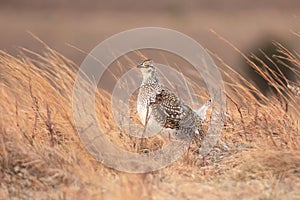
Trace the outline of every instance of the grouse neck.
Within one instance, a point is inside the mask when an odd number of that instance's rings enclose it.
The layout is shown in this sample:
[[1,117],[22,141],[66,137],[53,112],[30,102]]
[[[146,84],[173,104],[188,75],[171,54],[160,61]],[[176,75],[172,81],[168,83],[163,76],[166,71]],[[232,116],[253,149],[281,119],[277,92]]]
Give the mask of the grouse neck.
[[143,80],[142,85],[146,85],[151,84],[151,85],[155,84],[156,85],[160,85],[159,82],[158,75],[157,77],[156,73],[153,73],[151,76],[147,77],[143,77]]

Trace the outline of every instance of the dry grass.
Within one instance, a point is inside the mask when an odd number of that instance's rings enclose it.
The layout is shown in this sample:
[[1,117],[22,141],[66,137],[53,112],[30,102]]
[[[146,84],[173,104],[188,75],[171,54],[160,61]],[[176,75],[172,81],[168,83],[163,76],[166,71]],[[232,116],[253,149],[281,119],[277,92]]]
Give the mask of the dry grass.
[[[38,54],[22,48],[18,57],[11,56],[5,52],[0,52],[1,115],[0,128],[0,199],[146,199],[297,199],[300,195],[300,173],[299,100],[287,87],[281,86],[275,81],[282,74],[272,74],[267,65],[259,72],[278,92],[277,96],[267,97],[262,94],[244,78],[234,71],[217,57],[221,62],[223,75],[226,79],[227,102],[228,106],[225,124],[220,141],[204,162],[198,159],[197,152],[197,142],[193,143],[189,152],[173,164],[159,171],[145,174],[127,174],[110,169],[95,160],[86,150],[81,143],[74,127],[72,113],[72,91],[77,68],[74,63],[45,45],[45,50],[43,54]],[[110,130],[109,138],[122,147],[128,145],[130,150],[138,150],[139,141],[122,134],[116,134],[119,130],[113,123],[108,95],[102,90],[97,93],[97,108],[102,114],[98,116],[106,129]],[[300,66],[300,62],[298,57],[277,44],[278,48],[284,58]],[[148,141],[149,145],[158,143],[156,141]],[[282,89],[286,92],[288,96],[281,94]],[[247,62],[252,62],[246,57]],[[155,145],[149,147],[154,149]],[[252,63],[254,68],[258,68]],[[260,102],[256,97],[260,97]]]

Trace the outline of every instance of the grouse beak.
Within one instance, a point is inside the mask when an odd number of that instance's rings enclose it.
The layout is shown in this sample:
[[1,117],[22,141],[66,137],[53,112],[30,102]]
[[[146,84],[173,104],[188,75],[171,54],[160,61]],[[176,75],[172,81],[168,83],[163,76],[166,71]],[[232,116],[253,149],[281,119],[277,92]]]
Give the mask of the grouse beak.
[[144,68],[144,66],[140,64],[139,65],[138,63],[137,68]]

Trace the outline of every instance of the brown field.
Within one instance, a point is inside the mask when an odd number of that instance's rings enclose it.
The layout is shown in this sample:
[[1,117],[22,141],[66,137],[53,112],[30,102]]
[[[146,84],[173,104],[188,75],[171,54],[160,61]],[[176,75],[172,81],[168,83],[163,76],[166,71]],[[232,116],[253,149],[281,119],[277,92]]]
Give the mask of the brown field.
[[[287,113],[283,95],[279,95],[278,99],[265,97],[250,84],[225,64],[219,69],[225,69],[223,75],[231,78],[226,83],[228,99],[227,117],[220,142],[207,157],[205,162],[198,159],[197,144],[193,142],[189,153],[171,165],[161,170],[145,174],[128,174],[110,169],[95,160],[86,150],[80,141],[74,128],[73,119],[71,109],[72,87],[77,67],[74,63],[52,49],[45,47],[44,54],[39,54],[23,48],[19,57],[12,56],[3,51],[0,56],[1,70],[1,157],[1,186],[0,191],[1,199],[80,199],[84,198],[93,199],[197,199],[233,199],[237,198],[250,199],[298,199],[300,189],[300,164],[298,111],[293,114]],[[128,137],[116,134],[118,129],[112,122],[107,95],[100,91],[97,100],[98,116],[101,121],[110,132],[109,138],[121,146],[127,144],[129,148],[132,142],[138,142]],[[295,110],[299,110],[298,98],[289,91],[288,106]],[[285,53],[285,57],[299,66],[299,59],[278,46]],[[270,72],[267,67],[262,73],[277,89],[275,79],[270,78]],[[258,102],[250,91],[261,97],[262,101]]]
[[[98,13],[94,11],[78,18],[73,11],[66,14],[62,9],[55,13],[47,11],[42,15],[27,10],[16,15],[17,11],[7,8],[0,13],[1,36],[0,43],[5,51],[0,51],[0,181],[0,199],[300,199],[300,168],[299,97],[285,86],[278,84],[279,78],[285,78],[282,74],[274,73],[266,64],[261,70],[236,48],[245,49],[259,39],[265,25],[270,24],[265,28],[285,38],[295,45],[295,48],[287,49],[278,43],[275,44],[279,56],[295,65],[294,73],[299,79],[300,59],[297,46],[300,42],[300,36],[289,32],[300,24],[298,19],[291,24],[289,11],[280,13],[273,10],[257,11],[254,18],[253,11],[236,14],[229,13],[219,16],[215,13],[204,13],[180,14],[179,19],[161,13],[153,17],[152,13],[143,13],[143,17],[138,19],[129,12],[118,15],[116,11]],[[158,171],[142,174],[132,174],[121,172],[108,168],[93,158],[81,143],[76,131],[72,114],[72,91],[76,74],[83,55],[65,44],[70,43],[85,51],[91,48],[102,39],[120,31],[139,26],[152,26],[174,28],[195,37],[202,44],[210,50],[223,76],[227,94],[227,112],[224,126],[220,140],[213,150],[203,161],[198,158],[198,141],[193,142],[188,153],[171,165]],[[99,88],[97,92],[96,108],[99,120],[108,131],[107,135],[114,143],[131,151],[140,151],[141,141],[127,136],[115,125],[110,108],[109,93]],[[264,79],[279,92],[275,95],[265,96],[235,70],[240,60],[250,63]],[[50,44],[51,48],[42,42],[29,36],[24,40],[25,30],[29,30]],[[151,150],[157,146],[158,140],[148,140],[145,147]],[[211,27],[231,41],[231,43],[208,31]],[[129,56],[129,61],[136,64],[137,60]],[[13,45],[28,47],[16,50]],[[127,67],[119,63],[118,68],[122,70]],[[59,13],[67,17],[62,22]],[[198,27],[194,23],[205,24]],[[205,16],[209,16],[210,22],[206,20]],[[245,22],[251,22],[245,28]],[[53,34],[48,33],[53,27]],[[227,16],[220,21],[221,16]],[[125,24],[125,19],[131,22]],[[60,53],[52,49],[59,49]],[[286,95],[280,92],[285,91]]]
[[[298,32],[300,7],[297,0],[290,0],[283,4],[281,0],[272,1],[271,5],[250,1],[244,1],[240,4],[238,0],[230,0],[222,5],[210,0],[201,0],[203,1],[192,0],[193,4],[192,3],[185,8],[183,3],[177,5],[178,1],[169,0],[155,4],[139,4],[127,3],[132,0],[124,0],[118,8],[122,11],[110,9],[110,5],[99,6],[98,4],[91,8],[83,7],[80,11],[77,7],[82,8],[81,4],[78,5],[72,1],[72,6],[63,4],[55,8],[47,9],[39,4],[36,8],[31,5],[23,6],[17,6],[13,5],[0,7],[0,18],[1,30],[0,47],[13,54],[17,54],[17,48],[21,46],[38,51],[41,51],[39,44],[34,41],[28,32],[31,32],[40,38],[51,47],[74,61],[78,65],[83,61],[85,54],[69,46],[70,44],[86,52],[88,52],[103,40],[114,34],[136,27],[155,26],[174,29],[182,32],[192,37],[209,50],[216,53],[235,69],[241,68],[244,63],[240,55],[231,49],[229,49],[213,35],[209,30],[212,29],[228,39],[234,44],[245,52],[253,51],[260,47],[262,43],[272,40],[284,42],[292,48],[299,50],[300,43],[298,39],[291,34],[291,31]],[[177,6],[177,9],[171,9]],[[155,8],[156,4],[159,8]]]

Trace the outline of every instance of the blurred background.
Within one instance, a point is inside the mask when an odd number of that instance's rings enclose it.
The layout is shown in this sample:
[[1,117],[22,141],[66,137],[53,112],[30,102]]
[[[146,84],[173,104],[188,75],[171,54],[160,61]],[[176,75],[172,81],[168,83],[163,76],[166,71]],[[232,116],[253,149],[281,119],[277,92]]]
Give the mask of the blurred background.
[[51,47],[80,65],[86,55],[67,44],[70,44],[86,52],[92,50],[98,43],[114,34],[136,27],[153,26],[170,28],[191,36],[203,46],[220,57],[228,64],[243,73],[250,75],[263,91],[268,86],[262,86],[262,82],[256,77],[256,73],[250,70],[245,61],[241,56],[212,33],[211,29],[227,39],[233,44],[248,55],[252,52],[259,55],[258,48],[272,55],[275,51],[272,42],[276,40],[292,50],[300,50],[300,39],[293,32],[300,33],[300,0],[294,0],[249,0],[245,1],[235,0],[220,1],[216,0],[191,0],[187,1],[173,0],[158,1],[112,0],[108,1],[100,0],[92,0],[88,1],[80,0],[22,0],[0,0],[0,49],[15,55],[18,51],[18,47],[22,46],[39,52],[43,48],[28,32],[33,33]]

